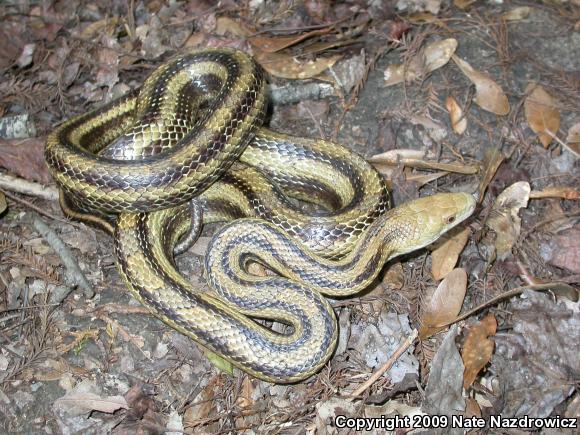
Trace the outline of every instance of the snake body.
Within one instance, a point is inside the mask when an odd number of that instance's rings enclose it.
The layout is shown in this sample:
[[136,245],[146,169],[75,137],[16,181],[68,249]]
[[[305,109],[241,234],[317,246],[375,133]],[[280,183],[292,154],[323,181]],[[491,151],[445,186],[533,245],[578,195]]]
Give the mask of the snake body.
[[[265,106],[265,89],[261,69],[249,56],[235,50],[215,49],[189,53],[161,66],[148,77],[141,89],[92,112],[62,123],[47,139],[45,154],[49,168],[64,193],[62,204],[70,216],[94,221],[113,234],[119,269],[133,295],[163,321],[256,377],[275,382],[289,382],[304,379],[318,370],[330,358],[336,342],[337,328],[333,310],[323,295],[346,296],[365,288],[375,277],[386,260],[426,245],[473,212],[474,198],[466,194],[442,194],[410,202],[387,212],[391,202],[383,179],[361,157],[333,143],[283,135],[261,127]],[[213,238],[206,257],[207,280],[214,291],[198,291],[176,270],[172,255],[182,236],[191,230],[192,206],[184,203],[195,198],[194,212],[204,208],[204,222],[251,216],[262,218],[237,220],[221,229]],[[272,319],[292,326],[290,334],[278,334],[258,324],[252,318]],[[256,260],[278,273],[277,277],[257,277],[248,272],[248,264]],[[308,214],[288,196],[314,203],[321,207]]]

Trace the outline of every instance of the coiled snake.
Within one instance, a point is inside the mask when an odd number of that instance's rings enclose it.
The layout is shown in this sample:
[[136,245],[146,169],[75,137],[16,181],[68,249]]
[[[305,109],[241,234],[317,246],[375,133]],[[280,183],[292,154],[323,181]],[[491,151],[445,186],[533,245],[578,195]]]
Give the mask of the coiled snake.
[[[323,295],[347,296],[366,288],[389,258],[426,246],[471,214],[476,203],[470,194],[441,194],[416,200],[390,210],[390,199],[382,177],[359,156],[334,143],[279,134],[263,128],[266,94],[261,68],[245,53],[227,49],[210,49],[182,55],[156,69],[138,90],[93,111],[64,122],[49,135],[44,154],[52,174],[62,190],[61,203],[67,215],[97,224],[113,235],[119,269],[133,295],[164,322],[256,377],[275,382],[292,382],[306,378],[320,369],[333,353],[337,337],[337,325],[332,307]],[[177,271],[173,258],[174,250],[182,251],[196,237],[203,208],[203,222],[237,219],[216,232],[208,248],[205,265],[210,292],[197,290]],[[292,327],[289,334],[278,334],[256,323],[252,318],[277,320]],[[279,275],[262,277],[248,273],[249,262],[261,262]],[[319,205],[309,214],[287,196]]]

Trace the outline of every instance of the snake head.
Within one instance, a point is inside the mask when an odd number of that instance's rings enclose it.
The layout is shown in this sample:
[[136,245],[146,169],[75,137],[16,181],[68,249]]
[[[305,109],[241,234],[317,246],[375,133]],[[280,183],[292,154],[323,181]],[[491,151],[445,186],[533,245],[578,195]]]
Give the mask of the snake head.
[[391,246],[393,250],[389,256],[390,258],[408,253],[426,246],[434,242],[442,235],[469,217],[474,211],[476,204],[476,199],[468,193],[440,193],[435,195],[421,198],[411,201],[393,209],[392,214],[388,221],[388,225],[392,225],[391,237],[387,237],[394,242]]

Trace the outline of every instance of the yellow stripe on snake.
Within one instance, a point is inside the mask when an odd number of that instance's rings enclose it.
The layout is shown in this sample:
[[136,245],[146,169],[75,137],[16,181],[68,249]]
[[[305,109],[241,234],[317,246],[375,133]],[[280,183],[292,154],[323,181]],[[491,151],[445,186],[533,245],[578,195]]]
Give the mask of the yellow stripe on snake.
[[[210,49],[183,55],[157,68],[139,89],[99,109],[64,122],[47,139],[45,155],[50,171],[62,190],[61,204],[68,215],[99,225],[113,235],[118,267],[132,294],[158,318],[250,374],[271,382],[294,382],[311,376],[327,362],[336,346],[337,326],[334,313],[325,296],[347,296],[359,292],[373,281],[387,260],[427,245],[472,214],[476,200],[467,193],[445,193],[415,200],[393,209],[382,177],[361,157],[339,145],[325,141],[291,137],[262,128],[267,97],[261,68],[245,53],[227,49]],[[206,255],[206,277],[212,291],[197,290],[177,270],[172,256],[193,243],[201,224],[201,208],[204,223],[235,219],[214,234]],[[292,326],[289,334],[275,333],[253,319],[270,319]],[[263,277],[248,272],[250,262],[260,262],[278,275]],[[317,205],[309,214],[290,197]]]

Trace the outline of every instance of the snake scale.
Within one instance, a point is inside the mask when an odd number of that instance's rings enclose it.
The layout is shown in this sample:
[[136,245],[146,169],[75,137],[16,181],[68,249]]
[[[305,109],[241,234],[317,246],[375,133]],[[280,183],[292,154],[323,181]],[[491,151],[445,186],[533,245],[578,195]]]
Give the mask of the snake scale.
[[[274,382],[295,382],[311,376],[329,360],[337,342],[337,325],[333,310],[325,296],[349,296],[369,286],[387,260],[427,245],[472,214],[476,201],[467,193],[445,193],[415,200],[392,209],[384,180],[363,158],[339,145],[325,141],[289,136],[262,128],[266,106],[266,89],[262,70],[250,56],[232,49],[207,49],[184,54],[156,68],[140,88],[98,109],[63,122],[48,137],[44,154],[52,174],[61,189],[61,204],[68,215],[97,225],[112,234],[119,269],[133,295],[159,319],[255,377]],[[212,237],[205,259],[206,276],[211,292],[197,289],[177,271],[173,253],[182,251],[194,241],[202,223],[231,220]],[[259,324],[254,319],[274,320],[290,326],[288,333],[277,333]],[[253,261],[264,265],[276,274],[261,277],[251,273],[248,267]],[[305,212],[303,202],[314,204]]]

